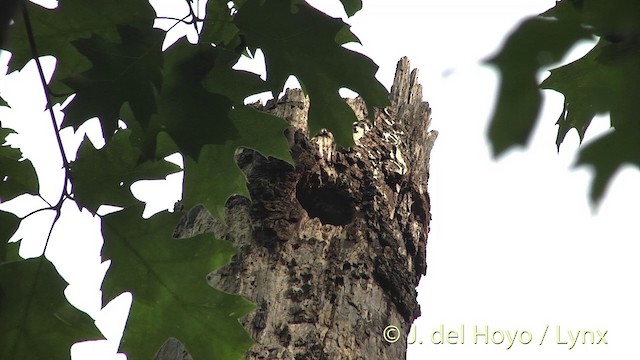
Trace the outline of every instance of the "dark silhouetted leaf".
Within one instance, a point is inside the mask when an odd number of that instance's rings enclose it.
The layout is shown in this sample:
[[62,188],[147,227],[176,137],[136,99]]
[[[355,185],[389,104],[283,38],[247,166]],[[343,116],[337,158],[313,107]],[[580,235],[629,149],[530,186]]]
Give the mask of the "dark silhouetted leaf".
[[7,259],[7,249],[8,241],[11,237],[17,230],[20,223],[20,219],[13,214],[4,211],[0,211],[0,264],[4,263]]
[[287,78],[292,74],[297,77],[311,100],[309,114],[309,127],[312,134],[324,127],[332,131],[338,145],[349,146],[353,145],[352,124],[356,119],[354,113],[338,94],[339,88],[348,88],[362,96],[370,110],[375,106],[380,107],[388,105],[388,91],[374,78],[378,67],[367,57],[336,45],[336,37],[346,24],[342,20],[329,17],[304,3],[296,5],[293,14],[289,1],[269,1],[251,1],[244,4],[240,9],[236,17],[236,24],[244,35],[248,46],[253,49],[260,48],[264,52],[267,70],[267,82],[272,92],[277,95],[282,89]]
[[245,176],[234,162],[234,152],[240,146],[252,148],[267,156],[273,156],[292,163],[287,141],[283,134],[287,124],[280,118],[243,106],[238,106],[229,114],[240,133],[238,140],[230,141],[222,145],[208,145],[203,148],[198,161],[187,158],[185,164],[185,189],[184,200],[185,208],[189,209],[197,204],[202,204],[215,216],[222,218],[224,213],[224,205],[229,196],[236,194],[248,196]]
[[70,359],[70,348],[74,343],[85,340],[100,339],[101,335],[88,315],[78,310],[69,304],[63,294],[67,284],[59,275],[53,265],[43,257],[11,262],[0,265],[0,330],[0,358],[4,360]]
[[231,67],[239,60],[239,55],[230,51],[219,49],[218,60],[216,66],[208,73],[204,79],[204,87],[213,93],[223,95],[230,99],[234,105],[242,105],[245,98],[251,95],[268,91],[268,84],[260,78],[257,74],[241,70],[233,70]]
[[131,359],[152,359],[155,353],[168,337],[174,337],[183,342],[195,359],[242,359],[244,352],[251,346],[252,340],[237,320],[255,307],[241,296],[221,292],[209,286],[206,280],[207,274],[228,263],[237,250],[228,242],[216,239],[210,233],[183,239],[172,239],[172,234],[181,214],[162,212],[146,220],[141,218],[142,207],[138,206],[105,216],[102,227],[105,240],[103,257],[112,261],[103,286],[103,300],[108,300],[125,291],[133,292],[133,301],[130,317],[123,337],[122,348]]
[[337,33],[335,39],[336,43],[342,45],[353,42],[357,43],[361,43],[361,42],[357,36],[350,30],[350,26],[346,25]]
[[14,14],[17,10],[19,8],[20,2],[19,0],[5,0],[0,3],[0,47],[4,44],[8,30],[11,20],[14,16]]
[[560,60],[577,41],[590,38],[591,34],[576,21],[538,16],[526,20],[511,34],[498,54],[486,62],[497,67],[500,73],[500,84],[497,104],[491,119],[488,135],[491,142],[494,156],[499,156],[514,145],[525,145],[529,139],[540,109],[541,96],[536,77],[538,71],[551,64]]
[[[632,0],[592,1],[565,1],[556,2],[556,6],[538,17],[527,20],[509,38],[501,53],[490,61],[501,70],[502,82],[496,112],[490,125],[489,136],[493,146],[494,154],[499,155],[514,144],[526,144],[540,107],[540,95],[535,88],[535,73],[545,65],[557,60],[578,40],[596,35],[600,37],[598,44],[584,57],[567,65],[551,70],[551,75],[539,86],[544,89],[553,89],[565,95],[564,107],[556,123],[559,127],[556,142],[558,149],[570,130],[577,129],[581,143],[592,120],[596,115],[609,113],[614,131],[581,149],[578,164],[593,165],[595,177],[591,191],[591,200],[598,203],[614,173],[623,164],[638,164],[638,150],[636,146],[640,138],[640,125],[637,96],[640,90],[640,2]],[[542,63],[536,64],[542,58],[547,58]]]
[[[207,8],[203,31],[200,35],[200,42],[207,43],[212,43],[218,45],[223,44],[229,46],[239,41],[238,37],[239,33],[238,29],[232,21],[233,17],[228,6],[229,1],[225,0],[209,0],[207,3]],[[234,6],[237,8],[241,6],[244,1],[234,1]]]
[[563,11],[553,15],[561,19],[577,19],[595,34],[601,37],[596,47],[581,59],[551,71],[551,75],[541,84],[542,88],[557,90],[565,96],[564,108],[558,121],[559,129],[556,143],[558,148],[570,129],[575,128],[578,132],[581,142],[593,118],[599,114],[609,113],[614,131],[585,146],[580,153],[578,164],[592,165],[595,171],[595,176],[591,191],[591,200],[598,204],[601,200],[607,185],[616,171],[625,163],[639,165],[639,154],[637,146],[640,141],[640,122],[637,115],[639,108],[637,96],[640,91],[640,4],[636,1],[622,0],[615,0],[608,2],[587,1],[577,8],[565,4]]
[[591,199],[597,203],[601,200],[606,186],[618,168],[624,163],[639,164],[640,153],[636,145],[640,143],[640,122],[637,115],[640,110],[637,95],[640,91],[640,47],[626,44],[613,44],[602,38],[596,47],[585,56],[577,61],[553,70],[550,76],[542,83],[541,87],[558,91],[565,96],[565,108],[558,122],[559,126],[557,142],[558,148],[569,129],[576,128],[582,141],[585,132],[594,117],[598,114],[609,112],[612,126],[616,131],[582,148],[578,164],[588,164],[594,167],[595,177],[591,192]]
[[178,166],[164,160],[139,162],[141,151],[132,146],[130,138],[131,130],[118,130],[110,142],[103,148],[96,150],[86,137],[82,143],[78,152],[77,160],[71,164],[71,174],[75,199],[79,204],[93,212],[97,210],[100,205],[127,206],[137,203],[131,192],[130,187],[135,181],[142,180],[162,179],[170,174],[182,170]]
[[[50,10],[27,1],[32,28],[40,56],[51,55],[57,57],[58,63],[51,85],[54,92],[61,94],[70,90],[59,80],[64,80],[70,76],[88,70],[91,66],[90,61],[81,54],[72,43],[79,39],[88,38],[93,34],[97,35],[106,41],[115,42],[119,41],[117,26],[124,24],[143,28],[152,26],[155,16],[153,9],[147,1],[123,1],[114,6],[114,2],[109,0],[63,0],[55,10]],[[16,15],[15,22],[10,28],[9,36],[3,48],[13,53],[9,65],[9,71],[21,69],[32,57],[31,51],[22,15]]]
[[591,186],[590,197],[593,202],[597,204],[601,201],[607,186],[616,171],[624,164],[631,164],[636,166],[640,166],[640,129],[636,128],[635,131],[629,132],[622,130],[616,130],[601,137],[583,147],[580,152],[577,165],[592,165],[595,171],[595,176]]
[[25,159],[21,161],[22,154],[19,149],[12,148],[7,145],[2,145],[5,141],[6,136],[13,132],[5,128],[0,128],[0,201],[6,201],[23,194],[38,194],[39,189],[37,176],[34,168],[30,161]]
[[615,0],[599,1],[590,0],[582,2],[581,6],[575,6],[569,1],[560,2],[566,9],[560,16],[564,18],[568,16],[579,18],[582,23],[594,32],[594,34],[614,43],[618,43],[630,41],[637,41],[640,33],[640,2],[633,0]]
[[350,17],[352,16],[360,10],[362,9],[362,0],[341,0],[342,3],[346,13]]
[[152,122],[151,126],[158,130],[167,132],[179,147],[183,154],[197,159],[201,149],[205,144],[223,144],[227,141],[238,138],[238,133],[229,118],[228,113],[232,107],[233,103],[228,97],[208,91],[203,84],[206,75],[217,65],[219,50],[209,45],[191,45],[184,39],[171,47],[165,57],[165,66],[162,91],[158,100],[158,114]]
[[570,64],[552,70],[550,76],[541,83],[540,87],[544,89],[553,89],[565,95],[565,103],[563,111],[557,123],[559,127],[556,142],[558,149],[570,129],[576,128],[581,142],[593,117],[607,111],[611,100],[612,91],[610,81],[614,79],[609,78],[607,72],[615,69],[606,69],[595,59],[600,55],[602,47],[602,40],[599,45],[582,58]]
[[110,138],[116,130],[121,108],[125,101],[129,103],[137,119],[143,126],[147,125],[152,114],[156,112],[155,96],[161,85],[162,54],[160,45],[164,37],[164,32],[156,29],[140,29],[119,25],[118,30],[122,41],[118,43],[109,42],[95,34],[91,38],[75,40],[73,44],[79,52],[92,62],[93,67],[84,73],[72,75],[64,81],[77,95],[65,109],[65,116],[63,126],[72,126],[76,129],[90,118],[99,117],[102,124],[104,138]]

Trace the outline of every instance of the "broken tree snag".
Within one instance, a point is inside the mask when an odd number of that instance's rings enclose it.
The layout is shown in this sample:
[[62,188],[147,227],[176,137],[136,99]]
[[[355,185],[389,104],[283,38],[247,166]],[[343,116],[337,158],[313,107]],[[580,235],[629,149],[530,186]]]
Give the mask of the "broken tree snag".
[[[256,342],[246,355],[246,359],[404,359],[406,351],[406,336],[414,319],[420,315],[416,289],[421,276],[426,273],[426,247],[430,218],[430,203],[427,191],[430,151],[437,133],[429,130],[430,110],[428,103],[422,101],[422,91],[417,79],[417,70],[410,72],[409,61],[405,57],[399,61],[391,93],[392,106],[375,110],[374,121],[368,120],[365,103],[359,98],[346,100],[360,120],[354,126],[356,146],[349,149],[336,148],[331,133],[324,131],[309,137],[306,127],[308,100],[300,90],[288,90],[283,98],[256,108],[285,118],[293,126],[287,131],[295,166],[248,149],[237,151],[236,162],[246,175],[251,200],[236,195],[228,201],[225,222],[215,220],[200,207],[192,209],[177,231],[181,237],[209,231],[234,243],[240,250],[232,263],[207,277],[210,284],[222,290],[242,294],[257,305],[259,309],[240,320]],[[389,343],[383,336],[384,329],[391,325],[399,327],[400,336],[397,342]],[[173,341],[162,350],[176,346]],[[174,354],[183,353],[172,348]]]

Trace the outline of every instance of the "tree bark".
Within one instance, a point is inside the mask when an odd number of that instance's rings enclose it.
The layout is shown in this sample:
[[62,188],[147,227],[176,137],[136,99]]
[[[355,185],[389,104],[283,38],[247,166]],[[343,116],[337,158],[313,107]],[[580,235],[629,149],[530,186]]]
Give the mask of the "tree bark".
[[[410,71],[408,58],[399,60],[391,95],[392,106],[375,110],[374,121],[368,120],[365,103],[359,98],[346,100],[360,120],[354,126],[356,146],[348,149],[335,148],[332,134],[324,130],[310,138],[307,133],[307,113],[309,102],[299,89],[288,90],[283,97],[258,108],[286,119],[292,127],[287,131],[295,166],[274,158],[267,158],[249,148],[237,151],[236,161],[247,177],[251,200],[238,196],[229,199],[224,222],[216,220],[200,207],[193,208],[175,233],[180,237],[210,231],[236,245],[240,250],[232,263],[207,277],[211,285],[224,291],[242,294],[259,307],[240,321],[256,342],[246,355],[246,359],[404,359],[406,352],[406,338],[413,320],[420,315],[416,287],[422,275],[426,274],[426,245],[431,215],[427,187],[430,151],[438,132],[428,130],[431,112],[428,103],[422,101],[422,89],[417,80],[417,70]],[[171,340],[159,352],[157,360],[188,359],[188,355],[177,341]],[[397,326],[399,335],[397,342],[388,342],[383,335],[389,325]]]

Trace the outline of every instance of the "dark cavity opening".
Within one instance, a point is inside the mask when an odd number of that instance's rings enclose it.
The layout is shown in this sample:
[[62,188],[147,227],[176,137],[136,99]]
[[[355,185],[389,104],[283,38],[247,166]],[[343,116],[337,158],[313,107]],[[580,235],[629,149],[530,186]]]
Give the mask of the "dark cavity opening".
[[308,183],[302,182],[298,182],[296,189],[296,197],[309,216],[318,218],[323,224],[340,225],[346,225],[352,222],[354,218],[354,206],[352,198],[345,191],[334,186],[329,185],[318,187],[309,187]]

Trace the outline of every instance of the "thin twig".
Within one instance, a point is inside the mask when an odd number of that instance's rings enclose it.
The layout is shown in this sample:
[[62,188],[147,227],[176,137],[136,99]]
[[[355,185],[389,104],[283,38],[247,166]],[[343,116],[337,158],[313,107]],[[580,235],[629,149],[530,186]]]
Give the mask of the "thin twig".
[[[198,17],[194,11],[192,5],[192,0],[186,0],[189,9],[189,13],[195,21]],[[198,33],[197,23],[194,21],[193,23],[196,33]]]
[[158,17],[155,19],[162,20],[171,20],[179,22],[177,23],[191,24],[192,24],[205,21],[204,20],[204,19],[197,18],[193,18],[192,20],[184,20],[187,18],[193,15],[187,15],[181,19],[172,17]]
[[65,173],[65,177],[63,193],[59,202],[61,203],[62,198],[66,192],[66,184],[69,179],[69,162],[66,156],[63,146],[53,108],[53,106],[50,95],[48,91],[48,87],[39,56],[31,24],[25,0],[21,2],[23,16],[27,33],[32,56],[35,61],[46,98],[47,108],[49,112],[57,143],[61,156]]
[[25,220],[25,219],[42,211],[55,210],[57,209],[53,206],[49,206],[49,207],[40,208],[33,211],[32,211],[24,216],[25,217],[20,218],[20,220]]
[[[65,174],[64,177],[63,188],[58,201],[55,206],[50,206],[50,210],[55,210],[56,214],[47,236],[43,253],[46,251],[53,228],[60,217],[62,204],[67,194],[67,184],[70,178],[70,169],[69,162],[66,156],[62,142],[54,112],[49,90],[39,56],[27,7],[26,1],[21,1],[22,12],[33,60],[35,60],[38,71],[45,96],[48,110],[51,119],[54,132],[57,143],[63,164]],[[46,208],[34,212],[30,215],[42,210],[48,209]]]

